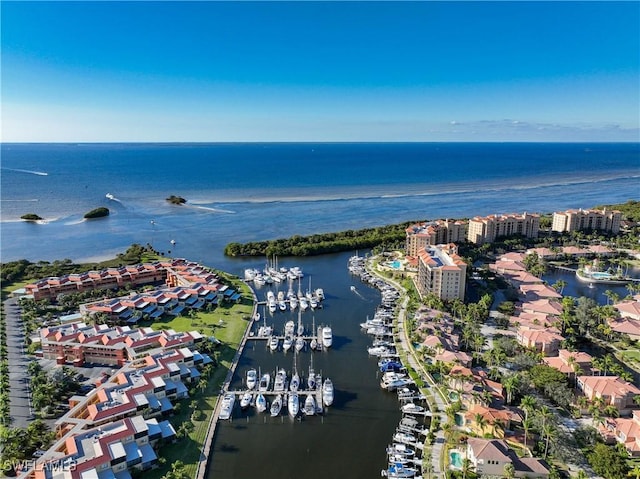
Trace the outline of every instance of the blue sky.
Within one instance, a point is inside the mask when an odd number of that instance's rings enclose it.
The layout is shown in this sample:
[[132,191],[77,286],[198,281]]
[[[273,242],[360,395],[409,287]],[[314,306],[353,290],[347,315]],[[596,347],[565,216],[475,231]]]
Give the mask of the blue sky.
[[547,141],[640,141],[640,3],[636,2],[245,2],[11,2],[2,0],[2,141]]

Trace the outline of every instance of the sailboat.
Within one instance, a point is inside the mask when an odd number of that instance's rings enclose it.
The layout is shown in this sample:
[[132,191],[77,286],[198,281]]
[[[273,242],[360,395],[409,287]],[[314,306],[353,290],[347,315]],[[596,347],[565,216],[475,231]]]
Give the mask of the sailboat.
[[247,371],[246,376],[246,385],[249,390],[253,390],[255,388],[257,381],[257,371],[253,368],[252,368]]
[[307,388],[310,390],[315,390],[316,386],[316,375],[313,366],[313,355],[311,355],[311,358],[307,380]]
[[279,415],[282,407],[283,401],[282,394],[278,394],[271,404],[270,413],[272,417],[275,417]]
[[240,403],[240,406],[243,410],[249,407],[253,398],[253,394],[251,392],[247,391],[242,395]]
[[255,404],[256,410],[260,413],[264,412],[267,408],[267,401],[265,397],[262,393],[259,393],[256,398]]
[[294,354],[294,368],[292,378],[289,387],[292,392],[297,392],[299,388],[300,384],[300,377],[298,373],[297,368],[296,356]]
[[[317,349],[318,343],[316,337],[313,337],[310,343],[310,348],[313,350]],[[315,324],[315,315],[312,319],[312,332],[314,332],[316,331]]]

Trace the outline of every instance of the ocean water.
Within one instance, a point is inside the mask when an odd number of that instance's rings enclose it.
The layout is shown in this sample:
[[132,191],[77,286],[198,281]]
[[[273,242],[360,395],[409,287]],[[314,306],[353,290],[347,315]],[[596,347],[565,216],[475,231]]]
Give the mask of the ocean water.
[[[639,196],[640,144],[386,143],[298,143],[294,144],[1,144],[1,260],[95,259],[115,254],[134,242],[153,244],[160,252],[171,249],[171,239],[177,242],[171,253],[222,266],[228,264],[221,251],[229,241],[247,241],[374,226],[404,221],[443,217],[464,217],[496,213],[553,210],[625,201]],[[102,220],[82,221],[83,214],[99,205],[109,207],[112,215]],[[19,221],[20,215],[33,212],[46,219],[41,225]],[[173,193],[189,200],[186,206],[172,206],[164,199]]]

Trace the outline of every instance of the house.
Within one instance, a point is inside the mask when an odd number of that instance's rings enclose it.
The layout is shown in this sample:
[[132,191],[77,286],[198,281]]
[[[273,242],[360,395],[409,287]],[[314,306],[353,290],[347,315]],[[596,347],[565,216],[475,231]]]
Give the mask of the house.
[[640,300],[636,299],[629,301],[624,301],[617,303],[613,305],[615,309],[619,312],[621,317],[635,320],[640,322]]
[[640,410],[633,410],[631,418],[608,418],[605,424],[599,430],[607,443],[616,442],[623,444],[628,454],[632,457],[640,457]]
[[572,352],[565,349],[560,349],[557,357],[544,357],[543,360],[547,365],[556,369],[565,374],[570,375],[575,374],[578,370],[581,375],[586,374],[590,374],[592,371],[592,358],[588,353],[582,352]]
[[[505,430],[511,429],[512,423],[522,423],[522,417],[513,409],[502,408],[498,409],[477,404],[471,407],[465,414],[465,424],[469,432],[482,436],[489,434],[494,437],[500,438],[504,438]],[[481,416],[483,424],[479,424],[477,420]]]
[[516,339],[518,343],[527,348],[532,348],[546,356],[553,356],[558,354],[559,348],[561,343],[564,339],[561,335],[547,330],[537,329],[530,329],[522,327],[519,327],[517,331]]
[[597,398],[602,398],[606,406],[610,405],[615,407],[621,415],[628,415],[635,408],[634,397],[640,394],[640,389],[634,385],[621,379],[617,376],[579,376],[577,379],[577,388],[591,401]]
[[474,466],[474,470],[478,476],[491,476],[504,477],[505,473],[505,465],[510,464],[514,465],[515,477],[520,478],[549,478],[549,468],[544,461],[534,458],[519,458],[514,451],[509,448],[507,444],[503,440],[495,439],[489,439],[469,438],[467,441],[467,457]]
[[632,319],[628,318],[624,318],[608,322],[613,332],[614,331],[621,334],[625,334],[629,336],[633,340],[640,340],[640,320]]

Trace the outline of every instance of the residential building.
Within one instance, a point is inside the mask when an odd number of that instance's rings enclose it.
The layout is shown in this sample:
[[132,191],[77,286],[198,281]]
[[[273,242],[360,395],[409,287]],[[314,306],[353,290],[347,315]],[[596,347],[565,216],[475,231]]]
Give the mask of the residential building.
[[446,219],[420,223],[409,226],[406,230],[406,241],[405,252],[407,256],[417,256],[419,251],[423,248],[439,244],[454,243],[465,241],[467,230],[467,222],[450,220]]
[[487,477],[495,476],[500,477],[505,477],[505,466],[511,463],[514,467],[516,478],[549,478],[549,469],[547,465],[544,461],[534,458],[519,458],[515,452],[509,448],[505,441],[498,439],[467,438],[467,457],[474,466],[474,471],[478,476]]
[[622,212],[615,210],[607,210],[606,208],[601,210],[592,210],[574,209],[561,212],[556,212],[553,214],[552,231],[559,232],[569,232],[587,230],[599,230],[616,234],[620,232]]
[[606,423],[599,430],[604,437],[606,442],[617,442],[623,444],[628,454],[632,457],[640,457],[640,410],[633,410],[631,418],[607,418]]
[[160,443],[173,441],[177,435],[168,420],[159,422],[155,419],[146,419],[140,416],[121,419],[99,427],[82,431],[73,431],[59,439],[37,462],[35,467],[25,475],[37,479],[72,479],[105,478],[130,479],[132,470],[144,471],[150,469],[157,464],[158,460],[154,447]]
[[563,373],[571,376],[579,373],[580,375],[591,374],[592,370],[592,356],[585,352],[574,352],[564,349],[560,349],[557,357],[544,357],[543,360],[547,365],[556,369]]
[[507,214],[491,215],[483,217],[475,217],[469,221],[467,237],[468,241],[475,244],[492,243],[496,238],[515,235],[521,235],[530,238],[536,238],[538,235],[540,218],[538,214],[529,214],[525,212],[521,215],[515,214]]
[[418,291],[421,297],[431,293],[444,300],[451,300],[456,299],[464,300],[466,281],[466,264],[457,253],[457,246],[451,243],[447,245],[428,246],[418,252],[419,263],[417,276],[415,280]]
[[621,379],[617,376],[578,376],[577,381],[577,388],[591,401],[598,397],[604,399],[604,406],[610,405],[615,407],[621,415],[629,415],[636,406],[634,402],[634,397],[640,394],[640,390],[634,385]]
[[[506,430],[510,430],[513,423],[522,423],[522,416],[514,409],[510,409],[505,407],[498,409],[478,404],[474,404],[465,414],[465,424],[469,432],[482,436],[489,434],[494,437],[499,438],[504,438]],[[483,420],[479,423],[477,420],[479,417]]]
[[546,356],[554,356],[558,354],[559,349],[561,342],[565,339],[560,334],[554,333],[547,330],[539,329],[530,329],[523,327],[519,327],[517,331],[516,339],[518,343],[527,348],[532,348]]

